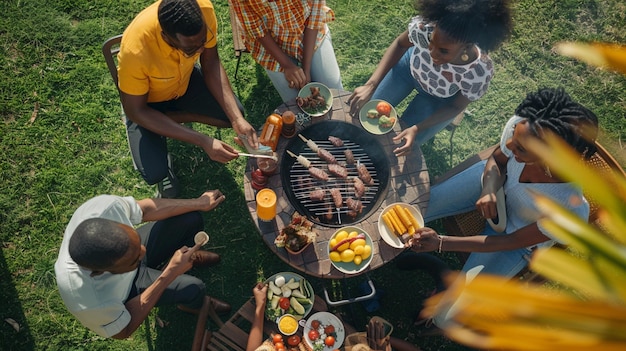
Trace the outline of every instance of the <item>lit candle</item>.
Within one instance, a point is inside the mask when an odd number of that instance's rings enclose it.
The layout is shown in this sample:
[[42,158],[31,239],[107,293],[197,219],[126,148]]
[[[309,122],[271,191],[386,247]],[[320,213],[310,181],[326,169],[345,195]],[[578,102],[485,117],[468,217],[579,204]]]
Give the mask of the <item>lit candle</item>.
[[258,192],[256,196],[257,210],[257,214],[258,218],[264,221],[270,221],[275,218],[276,212],[276,202],[277,198],[275,193],[272,189],[264,188]]

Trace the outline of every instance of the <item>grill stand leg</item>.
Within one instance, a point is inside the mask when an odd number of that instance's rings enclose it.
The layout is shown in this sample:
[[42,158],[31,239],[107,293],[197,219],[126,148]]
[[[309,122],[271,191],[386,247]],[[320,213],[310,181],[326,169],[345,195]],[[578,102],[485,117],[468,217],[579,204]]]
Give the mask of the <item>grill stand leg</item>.
[[356,302],[360,302],[370,300],[376,296],[376,290],[374,285],[371,279],[367,275],[367,283],[369,284],[371,292],[369,294],[356,297],[352,297],[347,299],[334,301],[330,297],[328,291],[326,287],[324,287],[324,294],[327,304],[333,307],[336,307]]

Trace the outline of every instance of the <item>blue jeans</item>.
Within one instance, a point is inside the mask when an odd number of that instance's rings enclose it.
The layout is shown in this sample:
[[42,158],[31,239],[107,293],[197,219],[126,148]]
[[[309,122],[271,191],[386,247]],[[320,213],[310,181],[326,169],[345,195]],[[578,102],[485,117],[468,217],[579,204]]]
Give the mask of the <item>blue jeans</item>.
[[[311,67],[311,81],[321,83],[332,89],[343,90],[340,72],[332,44],[332,40],[329,29],[327,28],[326,34],[320,45],[314,53],[312,58]],[[285,78],[284,72],[280,71],[272,71],[265,69],[272,83],[280,95],[284,103],[297,97],[299,90],[290,88],[289,83]],[[292,58],[293,63],[299,64],[299,62]]]
[[[482,192],[481,177],[487,161],[481,161],[443,182],[431,187],[429,204],[426,211],[425,222],[427,223],[433,220],[468,212],[475,210],[475,203]],[[525,248],[515,250],[492,252],[477,252],[471,253],[462,270],[471,275],[488,273],[508,277],[512,277],[523,269],[528,263],[526,257],[530,254],[530,250]],[[474,233],[485,235],[508,235],[504,233],[497,233],[488,224],[482,233]],[[455,235],[455,233],[448,233],[448,235]]]
[[[413,126],[425,120],[441,107],[451,104],[455,97],[442,98],[431,95],[422,89],[418,82],[412,77],[410,69],[410,58],[415,48],[411,47],[388,73],[380,83],[374,93],[371,99],[381,99],[387,101],[395,107],[401,102],[411,93],[416,90],[417,94],[409,104],[405,111],[401,115],[401,120],[403,127]],[[431,127],[419,131],[414,142],[421,145],[432,138],[440,131],[446,127],[454,118],[454,116],[448,120],[437,124]]]

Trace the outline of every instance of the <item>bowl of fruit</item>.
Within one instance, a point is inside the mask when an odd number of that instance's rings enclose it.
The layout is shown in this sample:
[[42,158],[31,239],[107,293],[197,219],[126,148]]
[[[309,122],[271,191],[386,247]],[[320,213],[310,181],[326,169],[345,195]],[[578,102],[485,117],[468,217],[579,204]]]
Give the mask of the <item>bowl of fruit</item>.
[[359,113],[359,119],[364,129],[373,134],[385,134],[392,130],[398,121],[398,116],[394,107],[389,103],[383,100],[373,99],[363,105]]
[[360,273],[368,267],[372,259],[372,240],[369,234],[364,231],[360,228],[352,226],[348,226],[339,229],[335,232],[329,241],[328,249],[328,253],[332,266],[342,272],[348,274],[353,274]]

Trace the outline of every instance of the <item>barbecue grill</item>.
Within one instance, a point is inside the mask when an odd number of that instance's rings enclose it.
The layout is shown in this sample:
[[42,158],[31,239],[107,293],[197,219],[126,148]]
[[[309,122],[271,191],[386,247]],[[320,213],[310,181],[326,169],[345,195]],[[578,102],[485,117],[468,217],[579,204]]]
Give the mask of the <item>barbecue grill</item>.
[[[389,162],[382,146],[375,137],[358,127],[348,123],[336,121],[324,121],[312,125],[304,129],[299,133],[304,137],[313,141],[321,148],[328,150],[336,158],[338,163],[346,166],[348,177],[344,179],[333,175],[328,171],[327,162],[319,157],[301,138],[293,138],[286,147],[287,151],[306,157],[313,166],[324,170],[331,175],[329,180],[325,182],[313,178],[307,169],[286,152],[282,157],[280,168],[281,181],[287,198],[297,211],[315,223],[325,226],[334,227],[339,227],[360,222],[368,217],[372,211],[378,209],[387,194],[390,173]],[[343,152],[347,149],[351,150],[356,161],[366,166],[373,180],[373,184],[366,187],[364,195],[359,199],[362,204],[362,211],[354,215],[345,203],[348,198],[355,198],[353,177],[358,177],[357,164],[346,164],[346,158]],[[336,208],[330,193],[331,188],[339,189],[344,200],[341,207]],[[315,189],[326,189],[326,194],[321,201],[312,200],[308,194]],[[344,146],[335,146],[328,140],[328,136],[334,136],[342,139]]]

